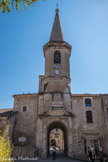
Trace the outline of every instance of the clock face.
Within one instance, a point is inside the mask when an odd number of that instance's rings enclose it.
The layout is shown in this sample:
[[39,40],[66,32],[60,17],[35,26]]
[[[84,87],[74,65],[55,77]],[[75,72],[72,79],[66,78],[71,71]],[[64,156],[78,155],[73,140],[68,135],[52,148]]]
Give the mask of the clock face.
[[61,71],[60,70],[56,70],[54,71],[56,75],[60,75]]

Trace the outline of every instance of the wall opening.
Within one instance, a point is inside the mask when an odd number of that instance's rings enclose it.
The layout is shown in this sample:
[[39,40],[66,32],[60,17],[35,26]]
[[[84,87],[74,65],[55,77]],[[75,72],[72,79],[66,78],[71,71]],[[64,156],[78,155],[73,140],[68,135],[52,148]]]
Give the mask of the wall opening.
[[48,140],[47,138],[48,146],[48,155],[52,153],[52,150],[53,146],[56,146],[57,153],[60,154],[64,154],[66,155],[68,150],[66,149],[68,149],[67,144],[67,138],[68,138],[67,134],[67,130],[65,126],[60,122],[54,122],[50,124],[48,128]]

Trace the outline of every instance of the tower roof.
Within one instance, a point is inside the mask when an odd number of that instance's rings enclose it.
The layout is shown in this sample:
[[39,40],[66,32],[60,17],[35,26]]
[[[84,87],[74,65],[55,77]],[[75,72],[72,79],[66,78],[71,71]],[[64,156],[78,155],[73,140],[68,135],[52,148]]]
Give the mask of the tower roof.
[[56,13],[54,21],[52,30],[50,38],[50,42],[60,42],[58,41],[62,42],[60,41],[65,41],[64,36],[61,25],[59,15],[59,9],[56,9]]

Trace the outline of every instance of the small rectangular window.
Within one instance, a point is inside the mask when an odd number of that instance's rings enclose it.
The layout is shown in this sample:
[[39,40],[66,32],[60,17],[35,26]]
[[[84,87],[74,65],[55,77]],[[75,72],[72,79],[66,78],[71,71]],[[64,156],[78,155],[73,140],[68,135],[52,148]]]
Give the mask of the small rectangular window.
[[26,112],[27,111],[27,107],[25,106],[23,106],[23,112]]
[[93,111],[86,111],[86,117],[87,123],[93,123],[92,112]]

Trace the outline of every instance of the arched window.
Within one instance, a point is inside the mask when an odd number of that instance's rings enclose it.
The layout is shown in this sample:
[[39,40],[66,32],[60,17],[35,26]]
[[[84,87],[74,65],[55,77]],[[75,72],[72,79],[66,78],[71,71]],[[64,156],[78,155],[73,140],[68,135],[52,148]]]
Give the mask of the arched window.
[[93,123],[92,112],[93,111],[86,111],[86,119],[87,123]]
[[85,106],[87,107],[91,107],[92,106],[91,99],[90,98],[86,98],[85,101]]
[[55,51],[54,56],[54,64],[60,64],[61,62],[61,55],[59,51]]

